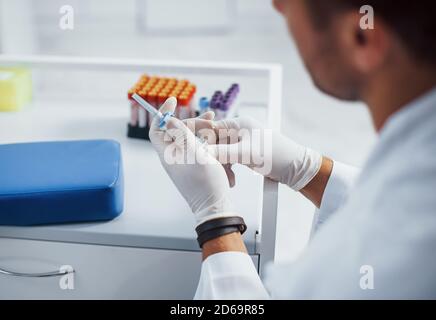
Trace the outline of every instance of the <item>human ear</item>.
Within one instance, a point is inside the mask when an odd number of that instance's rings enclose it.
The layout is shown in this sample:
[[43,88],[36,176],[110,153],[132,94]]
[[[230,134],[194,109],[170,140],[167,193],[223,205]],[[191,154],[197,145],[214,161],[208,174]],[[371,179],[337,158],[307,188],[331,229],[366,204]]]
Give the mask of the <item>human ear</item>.
[[344,58],[347,59],[349,65],[355,68],[359,72],[365,74],[370,73],[380,68],[389,58],[390,49],[392,45],[391,35],[385,25],[379,21],[375,21],[374,29],[363,29],[360,24],[361,16],[358,12],[348,12],[343,14],[341,18],[335,21],[338,34],[337,40],[339,48],[343,54]]

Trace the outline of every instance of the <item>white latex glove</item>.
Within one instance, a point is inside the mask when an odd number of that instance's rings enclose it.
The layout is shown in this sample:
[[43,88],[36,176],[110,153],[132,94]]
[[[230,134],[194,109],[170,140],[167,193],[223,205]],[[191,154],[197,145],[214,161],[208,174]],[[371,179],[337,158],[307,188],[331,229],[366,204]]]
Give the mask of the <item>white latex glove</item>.
[[[287,185],[297,191],[301,190],[313,179],[320,169],[322,162],[322,155],[310,149],[300,145],[288,138],[273,130],[263,128],[262,124],[252,118],[246,117],[240,118],[228,119],[214,122],[206,119],[194,119],[195,123],[190,125],[191,129],[201,136],[208,137],[209,144],[208,149],[211,154],[223,164],[233,164],[238,163],[246,165],[261,174],[271,179]],[[219,140],[215,140],[206,134],[212,129],[218,139]]]
[[[158,127],[159,120],[156,117],[151,124],[150,135],[150,139],[160,158],[162,164],[169,176],[189,205],[194,214],[197,226],[206,221],[218,218],[238,216],[232,211],[230,203],[227,197],[230,187],[224,168],[207,150],[204,146],[185,125],[183,122],[175,118],[171,118],[168,123],[166,132]],[[160,109],[161,113],[170,112],[174,112],[178,101],[174,98],[169,98]],[[213,113],[208,113],[202,116],[203,119],[213,119]]]

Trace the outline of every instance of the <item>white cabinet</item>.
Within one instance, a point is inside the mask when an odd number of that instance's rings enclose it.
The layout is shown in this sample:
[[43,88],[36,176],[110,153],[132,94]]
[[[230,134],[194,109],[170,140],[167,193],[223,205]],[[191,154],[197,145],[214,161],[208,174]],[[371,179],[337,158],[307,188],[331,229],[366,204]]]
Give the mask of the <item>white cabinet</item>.
[[[0,273],[0,299],[193,299],[200,274],[201,262],[201,254],[197,252],[170,250],[162,250],[109,246],[42,241],[0,238],[0,269],[27,274],[57,271],[62,266],[70,266],[75,270],[71,275],[50,277],[15,276]],[[258,258],[255,254],[252,259],[257,267]],[[70,280],[69,286],[64,285]]]

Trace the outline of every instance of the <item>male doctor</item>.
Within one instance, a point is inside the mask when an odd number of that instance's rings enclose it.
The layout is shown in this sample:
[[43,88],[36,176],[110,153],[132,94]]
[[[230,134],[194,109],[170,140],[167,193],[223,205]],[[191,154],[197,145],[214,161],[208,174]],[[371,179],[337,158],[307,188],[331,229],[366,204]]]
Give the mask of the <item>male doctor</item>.
[[[246,228],[241,213],[233,211],[227,195],[235,179],[229,166],[249,157],[253,163],[243,163],[259,173],[258,159],[266,155],[257,149],[248,150],[243,146],[250,143],[252,135],[246,132],[265,132],[261,125],[247,117],[214,122],[211,112],[194,120],[195,128],[173,118],[164,132],[154,122],[151,139],[166,170],[194,212],[199,243],[203,253],[202,271],[195,299],[277,299],[436,298],[436,18],[436,5],[435,1],[376,0],[275,0],[274,5],[285,18],[309,72],[319,89],[339,99],[366,102],[379,137],[378,142],[361,170],[332,160],[277,133],[272,134],[271,170],[264,175],[300,192],[320,208],[316,235],[296,263],[270,266],[262,283],[240,237]],[[209,128],[219,135],[245,129],[236,142],[222,139],[215,145],[203,146],[194,136],[200,128]],[[168,148],[176,148],[197,156],[195,164],[169,164],[166,159]],[[371,5],[375,13],[374,29],[362,29],[359,9],[364,5]],[[174,111],[176,100],[172,97],[162,106],[162,111]],[[362,284],[362,267],[374,276],[370,283]],[[234,157],[219,157],[224,153]]]

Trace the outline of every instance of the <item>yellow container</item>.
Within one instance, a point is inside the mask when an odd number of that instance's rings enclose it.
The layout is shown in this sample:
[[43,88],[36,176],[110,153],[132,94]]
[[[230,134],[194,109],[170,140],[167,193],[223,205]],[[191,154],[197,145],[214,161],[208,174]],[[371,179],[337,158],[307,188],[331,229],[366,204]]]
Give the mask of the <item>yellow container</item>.
[[25,105],[31,101],[32,95],[32,82],[30,70],[23,68],[18,68],[0,67],[0,111],[18,111]]

